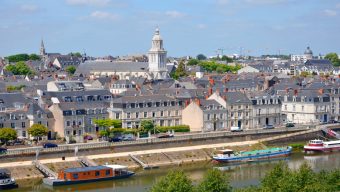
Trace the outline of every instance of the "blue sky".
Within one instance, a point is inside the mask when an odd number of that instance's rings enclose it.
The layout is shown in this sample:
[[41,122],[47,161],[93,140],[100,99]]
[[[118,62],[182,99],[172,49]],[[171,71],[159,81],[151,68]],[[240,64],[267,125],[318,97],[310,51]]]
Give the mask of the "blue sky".
[[38,53],[41,39],[43,38],[47,52],[58,52],[66,54],[72,51],[84,51],[89,55],[97,56],[114,55],[124,55],[147,52],[151,45],[151,40],[155,27],[159,26],[169,56],[196,55],[200,53],[213,56],[218,48],[223,48],[225,53],[229,54],[242,52],[248,55],[275,54],[279,52],[286,54],[300,54],[310,45],[315,54],[333,52],[340,52],[340,0],[0,0],[0,56],[4,56],[17,53]]

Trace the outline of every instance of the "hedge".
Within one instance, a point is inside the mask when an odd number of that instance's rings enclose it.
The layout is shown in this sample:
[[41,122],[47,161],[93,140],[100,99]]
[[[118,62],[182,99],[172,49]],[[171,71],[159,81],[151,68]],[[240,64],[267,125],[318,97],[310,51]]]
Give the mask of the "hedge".
[[156,128],[158,132],[164,132],[162,133],[173,130],[176,132],[190,132],[190,127],[187,125],[180,125],[176,126],[161,126],[163,127],[157,126]]

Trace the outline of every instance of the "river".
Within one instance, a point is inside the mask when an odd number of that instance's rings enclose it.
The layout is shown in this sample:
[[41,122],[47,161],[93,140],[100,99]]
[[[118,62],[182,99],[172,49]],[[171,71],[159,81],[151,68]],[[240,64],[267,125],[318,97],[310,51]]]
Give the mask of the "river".
[[[228,166],[225,164],[214,164],[210,162],[174,167],[162,167],[158,169],[148,170],[142,170],[136,171],[136,175],[128,179],[112,181],[108,181],[86,184],[58,187],[54,187],[54,188],[43,185],[40,180],[36,181],[17,182],[21,187],[14,190],[8,190],[11,192],[53,192],[51,191],[60,192],[69,192],[73,191],[92,192],[104,192],[108,191],[117,192],[142,192],[147,191],[154,182],[162,176],[163,176],[170,170],[175,168],[184,170],[184,172],[188,174],[191,179],[195,181],[202,179],[204,173],[211,167],[218,167],[227,172],[230,176],[232,186],[237,188],[240,187],[258,184],[260,180],[265,174],[269,170],[279,161],[274,161],[256,162],[244,164],[232,165]],[[302,153],[294,153],[287,159],[282,159],[287,162],[289,167],[295,169],[299,167],[304,161],[308,162],[314,170],[318,171],[323,170],[331,170],[335,168],[340,168],[340,152],[333,153],[310,155],[305,155]]]

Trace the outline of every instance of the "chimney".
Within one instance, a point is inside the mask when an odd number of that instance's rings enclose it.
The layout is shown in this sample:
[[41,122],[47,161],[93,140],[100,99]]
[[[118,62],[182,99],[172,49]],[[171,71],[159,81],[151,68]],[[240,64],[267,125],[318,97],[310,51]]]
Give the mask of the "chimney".
[[296,89],[294,89],[294,95],[297,96],[298,94],[298,90]]
[[226,102],[227,97],[225,94],[223,97],[223,98]]
[[210,85],[213,86],[214,84],[214,79],[210,78],[209,81]]
[[191,100],[185,100],[185,107],[189,105],[190,101]]
[[319,94],[322,94],[320,95],[324,94],[324,88],[323,90],[322,88],[318,90]]
[[228,88],[226,88],[225,87],[224,92],[228,92]]
[[208,94],[209,96],[212,95],[213,91],[211,87],[208,89]]
[[218,87],[216,90],[216,94],[219,95],[220,95],[220,91]]
[[200,99],[196,98],[195,101],[198,106],[202,105],[201,104]]

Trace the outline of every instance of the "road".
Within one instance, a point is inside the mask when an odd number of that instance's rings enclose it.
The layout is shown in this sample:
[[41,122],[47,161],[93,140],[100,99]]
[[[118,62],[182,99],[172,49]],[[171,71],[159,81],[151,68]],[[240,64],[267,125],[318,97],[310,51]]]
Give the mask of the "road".
[[[129,156],[129,154],[136,155],[142,155],[159,153],[172,152],[187,151],[201,149],[208,148],[212,149],[215,148],[228,147],[244,145],[250,145],[255,144],[259,142],[259,140],[253,140],[251,141],[247,141],[228,143],[213,144],[205,145],[190,146],[182,147],[175,147],[171,148],[157,149],[139,151],[127,152],[115,153],[103,154],[86,156],[88,157],[86,158],[93,159],[107,158],[122,157]],[[32,165],[32,161],[22,161],[20,162],[16,162],[0,163],[0,168],[12,167],[21,166],[28,166]],[[51,163],[66,162],[77,161],[77,157],[68,157],[64,160],[63,161],[61,158],[45,159],[39,161],[43,164]]]

